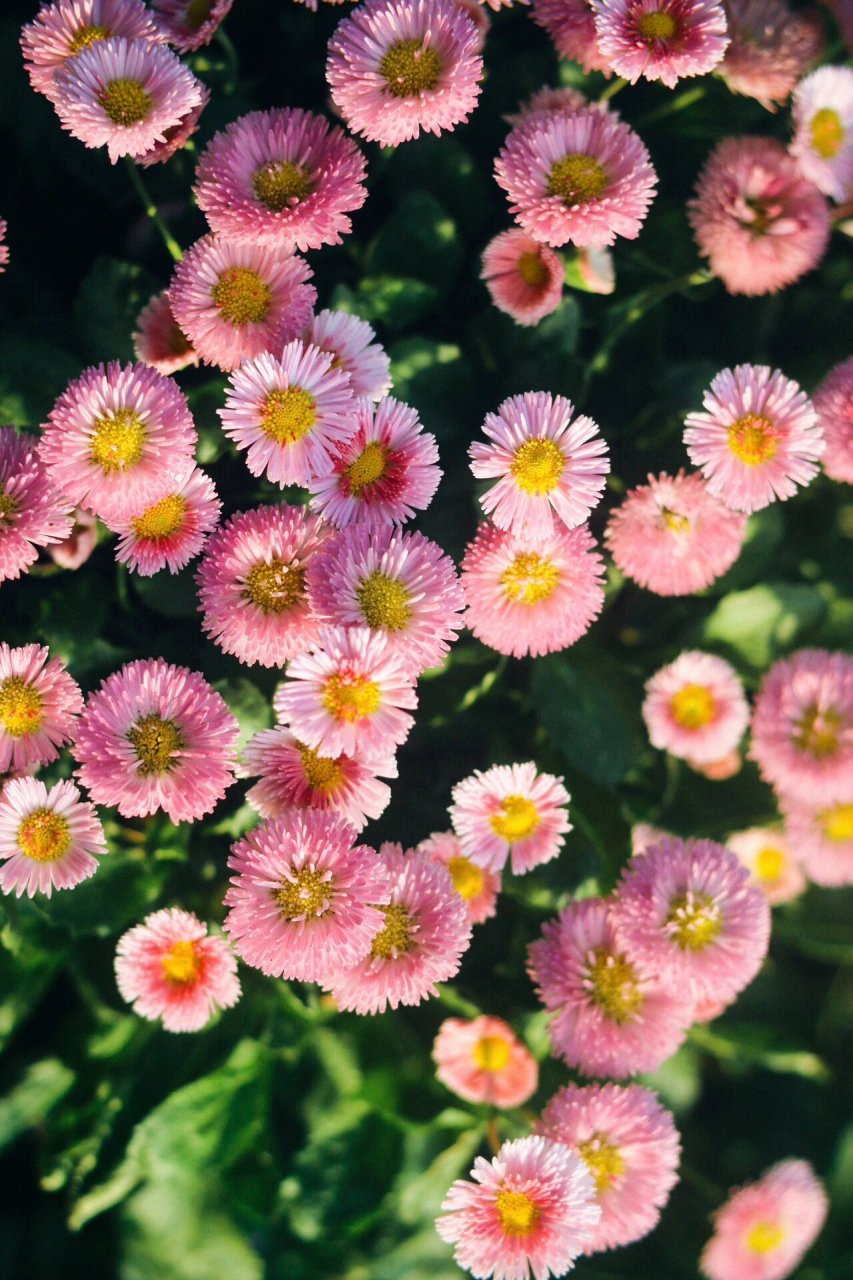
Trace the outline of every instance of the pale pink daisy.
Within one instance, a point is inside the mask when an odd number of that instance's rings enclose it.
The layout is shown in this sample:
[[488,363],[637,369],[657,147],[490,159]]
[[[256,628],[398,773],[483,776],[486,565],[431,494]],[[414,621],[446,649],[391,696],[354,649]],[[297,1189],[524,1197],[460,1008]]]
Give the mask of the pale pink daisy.
[[123,817],[143,817],[163,809],[174,823],[196,820],[211,812],[233,781],[238,723],[223,700],[198,673],[157,659],[132,661],[108,677],[88,699],[78,725],[73,750],[79,765],[76,774],[98,804],[115,805]]
[[642,76],[648,80],[659,80],[672,89],[681,79],[707,73],[720,63],[729,42],[725,12],[718,0],[594,0],[593,6],[598,48],[615,73],[634,84]]
[[823,66],[801,80],[794,91],[793,102],[794,137],[789,149],[804,176],[835,201],[841,202],[853,196],[853,69],[842,66]]
[[775,292],[793,283],[821,261],[830,238],[830,211],[825,197],[804,177],[781,143],[769,137],[749,136],[723,139],[710,155],[698,179],[695,198],[688,202],[688,214],[700,252],[709,259],[710,268],[732,294],[760,295]]
[[42,5],[33,21],[23,27],[20,39],[25,65],[32,88],[54,101],[54,74],[67,60],[93,44],[114,36],[134,40],[162,41],[161,36],[143,0],[58,0],[54,3]]
[[683,1042],[693,1008],[688,994],[658,980],[656,973],[629,957],[615,935],[610,905],[603,899],[591,898],[570,903],[556,919],[543,924],[543,937],[530,945],[528,971],[546,1008],[555,1012],[548,1029],[554,1054],[586,1075],[623,1077],[656,1070]]
[[76,570],[89,559],[98,542],[99,536],[97,519],[93,513],[82,507],[75,507],[72,513],[73,524],[69,536],[61,542],[48,547],[48,554],[58,566],[69,570]]
[[794,12],[781,0],[727,0],[725,7],[729,24],[730,43],[723,60],[715,69],[733,92],[753,97],[769,110],[786,101],[809,64],[819,56],[823,43],[821,26],[812,13],[802,10]]
[[592,1176],[602,1214],[584,1253],[589,1254],[634,1243],[653,1230],[677,1180],[681,1141],[672,1116],[651,1090],[638,1085],[620,1086],[611,1083],[585,1086],[570,1085],[559,1090],[548,1102],[535,1131],[550,1139],[565,1144],[582,1158]]
[[68,781],[57,782],[49,791],[44,783],[31,777],[19,777],[7,781],[0,796],[0,888],[5,893],[15,892],[18,898],[25,892],[32,898],[37,891],[50,897],[53,890],[71,888],[95,873],[98,867],[98,857],[108,852],[101,825],[94,807],[81,799],[80,792]]
[[384,924],[382,904],[389,902],[390,888],[386,865],[369,846],[353,846],[355,830],[336,815],[300,809],[263,824],[233,845],[228,864],[233,874],[224,901],[229,910],[224,926],[242,960],[268,975],[294,980],[323,982],[340,967],[351,967],[363,959]]
[[307,484],[316,476],[331,471],[333,450],[352,435],[355,419],[355,405],[347,374],[333,367],[332,356],[297,339],[286,344],[279,358],[266,351],[245,362],[231,374],[224,409],[219,411],[224,433],[246,454],[245,462],[252,475],[264,475],[278,485]]
[[303,259],[286,251],[245,242],[236,243],[208,234],[191,246],[177,266],[168,292],[174,318],[205,364],[217,365],[227,372],[264,351],[279,349],[299,334],[311,318],[317,292],[308,282],[313,272]]
[[221,649],[246,663],[259,663],[266,667],[282,666],[286,661],[310,649],[318,640],[319,624],[311,612],[306,589],[306,573],[309,562],[332,534],[332,530],[304,508],[278,504],[236,513],[209,537],[197,573],[203,629]]
[[494,236],[483,252],[481,276],[495,305],[521,325],[532,326],[557,308],[562,297],[564,278],[564,264],[555,252],[518,229],[512,229]]
[[50,481],[39,457],[36,438],[17,434],[14,427],[0,427],[0,582],[17,578],[37,560],[39,547],[60,543],[70,535],[72,529],[71,504],[58,492]]
[[184,146],[191,137],[197,132],[201,115],[210,101],[212,91],[206,86],[200,83],[200,101],[189,110],[173,125],[164,131],[163,139],[155,143],[151,149],[134,161],[143,168],[163,163]]
[[477,1103],[486,1103],[499,1108],[513,1108],[523,1105],[535,1091],[538,1083],[538,1066],[531,1053],[518,1039],[509,1025],[501,1019],[489,1016],[480,1016],[471,1021],[454,1018],[447,1019],[440,1025],[431,1053],[436,1064],[436,1076],[446,1087],[465,1100]]
[[558,525],[551,534],[537,539],[498,529],[487,521],[480,523],[475,540],[467,547],[461,567],[461,581],[466,603],[465,624],[479,640],[502,653],[518,657],[558,651],[574,643],[585,634],[603,606],[604,563],[586,524],[570,530]]
[[424,853],[413,850],[404,853],[399,843],[381,845],[378,857],[390,881],[390,899],[382,899],[383,926],[371,941],[368,955],[351,968],[341,964],[324,982],[339,1009],[365,1015],[417,1004],[438,993],[435,984],[453,977],[459,970],[461,957],[470,944],[471,927],[463,901],[454,890],[448,870]]
[[546,85],[533,92],[530,97],[520,104],[516,112],[503,117],[506,123],[514,127],[524,122],[534,115],[555,113],[571,115],[580,110],[584,110],[594,106],[603,111],[610,110],[609,103],[593,102],[580,90],[572,86],[564,86],[554,87]]
[[209,43],[232,7],[233,0],[152,0],[154,18],[158,28],[167,41],[182,53],[194,51]]
[[471,925],[478,924],[495,916],[497,908],[497,897],[501,888],[501,877],[499,873],[480,866],[464,853],[458,837],[451,831],[433,834],[417,846],[419,851],[424,852],[445,865],[450,873],[454,888],[464,901]]
[[58,757],[60,747],[72,740],[76,718],[82,709],[83,701],[79,687],[67,672],[65,664],[60,658],[49,658],[49,648],[33,644],[12,648],[5,642],[0,642],[0,775],[10,771],[24,772],[32,765],[51,762]]
[[787,1159],[773,1166],[756,1182],[737,1189],[714,1215],[715,1232],[703,1251],[700,1262],[701,1272],[711,1280],[783,1280],[795,1269],[822,1229],[828,1210],[826,1191],[809,1163],[803,1160]]
[[605,541],[620,572],[641,586],[662,596],[688,595],[704,589],[729,569],[739,556],[746,532],[747,516],[734,511],[709,493],[705,480],[698,473],[686,474],[681,469],[675,477],[662,472],[656,477],[649,474],[646,484],[630,490],[619,507],[611,512],[605,532]]
[[119,519],[131,509],[159,499],[187,479],[192,469],[197,434],[187,401],[175,382],[144,365],[112,362],[85,370],[59,397],[44,426],[38,450],[52,483],[75,505],[87,506],[104,519]]
[[346,312],[326,309],[319,312],[313,317],[303,334],[303,341],[319,348],[332,356],[332,367],[349,374],[351,390],[355,396],[379,401],[387,395],[392,385],[389,357],[381,345],[375,341],[376,333],[367,322]]
[[806,878],[803,871],[804,862],[799,855],[797,836],[789,835],[788,830],[772,828],[750,828],[726,836],[725,844],[748,870],[751,882],[761,888],[772,906],[790,901],[803,893],[806,887]]
[[452,788],[453,802],[449,810],[451,822],[466,855],[474,862],[490,870],[501,871],[510,856],[513,874],[520,875],[558,856],[566,833],[572,830],[566,808],[570,799],[562,778],[538,772],[533,761],[517,764],[495,766],[484,772],[478,770]]
[[499,406],[497,413],[487,414],[482,428],[490,443],[474,442],[469,449],[472,471],[476,478],[498,479],[480,498],[481,505],[497,527],[535,538],[550,535],[558,522],[571,529],[583,523],[600,500],[610,466],[607,443],[599,433],[598,425],[584,414],[572,420],[575,408],[567,398],[541,391],[510,397]]
[[782,805],[786,822],[785,833],[790,851],[789,861],[795,865],[795,857],[808,878],[817,884],[827,887],[853,885],[853,781],[844,796],[832,804],[819,806],[782,798]]
[[737,748],[749,722],[749,710],[742,683],[733,667],[723,659],[714,655],[693,650],[684,650],[676,659],[659,670],[646,683],[642,712],[652,746],[698,765],[712,764]]
[[208,935],[208,926],[191,913],[177,908],[167,908],[148,915],[143,922],[124,933],[118,942],[115,964],[117,984],[121,994],[139,1016],[152,1021],[161,1021],[165,1030],[178,1033],[196,1031],[205,1026],[219,1008],[230,1008],[239,1000],[241,992],[235,956],[227,942],[218,935]]
[[438,465],[438,452],[434,436],[423,430],[416,410],[392,397],[385,397],[376,406],[363,397],[356,401],[355,428],[347,441],[339,446],[329,472],[315,477],[308,486],[312,494],[311,507],[342,529],[357,520],[374,526],[386,523],[403,524],[430,504],[442,473]]
[[339,244],[352,225],[348,214],[361,207],[366,198],[364,155],[343,130],[316,114],[296,108],[279,108],[268,111],[256,111],[240,117],[212,139],[200,157],[194,192],[212,230],[225,238],[269,245],[289,251],[317,249],[326,244]]
[[825,448],[822,464],[826,474],[836,481],[853,484],[853,357],[849,357],[832,368],[813,394],[813,404],[824,432]]
[[475,23],[453,0],[366,0],[339,24],[330,42],[326,73],[334,104],[353,132],[388,147],[417,137],[421,131],[438,134],[466,121],[477,102],[484,65],[478,51],[480,37]]
[[169,301],[168,292],[164,290],[153,296],[140,313],[136,322],[137,327],[133,335],[134,352],[137,360],[153,368],[163,375],[169,375],[191,366],[198,366],[199,356],[176,322]]
[[775,500],[787,500],[818,473],[817,460],[824,450],[823,433],[812,403],[798,383],[765,365],[741,365],[718,372],[703,397],[704,411],[694,411],[686,417],[684,439],[691,461],[702,470],[709,492],[736,510],[751,512],[763,508]]
[[601,71],[608,76],[612,74],[609,62],[598,46],[591,0],[533,0],[533,18],[550,36],[560,57],[580,64],[585,72]]
[[150,576],[167,567],[173,575],[185,567],[201,550],[208,535],[217,525],[222,505],[211,480],[202,470],[195,468],[185,481],[165,496],[110,524],[110,528],[120,535],[115,558],[141,576]]
[[637,134],[613,115],[592,108],[567,115],[533,116],[511,132],[495,163],[495,179],[508,195],[510,211],[528,234],[556,248],[571,241],[574,245],[600,249],[612,244],[618,234],[632,240],[638,235],[654,194],[657,179],[646,148]]
[[320,630],[317,650],[294,657],[287,670],[288,679],[279,689],[273,702],[279,718],[288,723],[300,740],[326,755],[344,753],[368,759],[385,759],[407,737],[414,722],[409,710],[417,706],[413,675],[390,650],[387,636],[364,627],[333,627]]

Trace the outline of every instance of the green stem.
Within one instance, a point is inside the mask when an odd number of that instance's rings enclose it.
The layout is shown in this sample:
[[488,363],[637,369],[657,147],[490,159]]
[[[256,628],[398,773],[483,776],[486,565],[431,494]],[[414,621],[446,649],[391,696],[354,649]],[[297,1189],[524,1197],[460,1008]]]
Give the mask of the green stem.
[[498,1127],[497,1118],[493,1115],[488,1120],[486,1124],[486,1134],[491,1149],[494,1155],[497,1155],[502,1145]]
[[129,157],[125,157],[131,182],[142,203],[146,213],[158,230],[168,251],[176,263],[183,258],[183,251],[166,226],[155,203],[148,192],[136,165]]
[[605,89],[599,97],[598,101],[603,102],[609,101],[627,85],[628,81],[620,77],[616,77]]
[[215,37],[222,50],[226,60],[226,72],[229,79],[233,82],[237,79],[239,72],[239,60],[237,52],[233,43],[223,28],[221,27],[217,29]]
[[639,130],[651,123],[656,122],[668,116],[685,110],[695,102],[702,99],[706,93],[706,86],[698,86],[686,90],[680,94],[672,97],[660,107],[649,112],[641,118],[634,127]]

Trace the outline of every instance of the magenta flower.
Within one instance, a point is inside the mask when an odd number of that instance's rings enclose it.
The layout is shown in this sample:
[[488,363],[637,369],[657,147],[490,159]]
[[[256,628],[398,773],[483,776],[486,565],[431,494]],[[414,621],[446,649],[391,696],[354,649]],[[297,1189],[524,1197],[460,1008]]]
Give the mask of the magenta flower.
[[714,655],[686,649],[676,659],[659,670],[646,682],[642,712],[652,745],[697,765],[709,765],[721,760],[738,747],[749,721],[749,710],[742,684],[734,668],[726,661]]
[[642,76],[648,80],[660,80],[669,88],[674,88],[680,79],[704,74],[719,65],[729,42],[725,10],[717,0],[592,0],[598,48],[614,72],[634,84]]
[[59,749],[73,738],[76,717],[82,709],[83,701],[79,687],[67,672],[64,662],[58,658],[48,659],[48,648],[32,644],[13,649],[5,642],[0,642],[0,775],[12,771],[28,771],[30,767],[58,759]]
[[169,303],[168,291],[164,290],[153,296],[140,313],[136,321],[137,327],[133,335],[134,352],[137,360],[153,368],[163,375],[170,375],[192,365],[199,365],[199,356],[176,322]]
[[211,90],[200,83],[200,101],[186,112],[177,123],[166,129],[162,141],[158,141],[153,147],[142,156],[136,158],[136,163],[143,168],[166,162],[171,156],[184,147],[187,142],[198,130],[200,118],[211,98]]
[[497,908],[497,897],[501,888],[501,874],[478,865],[464,853],[458,837],[451,831],[433,834],[418,844],[418,850],[427,854],[444,865],[450,873],[454,888],[465,904],[469,920],[472,925],[481,923],[495,915]]
[[151,0],[156,24],[165,39],[182,53],[194,51],[209,43],[231,9],[234,0]]
[[781,0],[727,0],[726,7],[729,27],[730,43],[723,59],[716,70],[733,92],[753,97],[769,110],[785,102],[811,62],[819,56],[823,44],[822,27],[814,11],[800,10],[794,12]]
[[314,316],[302,336],[305,343],[315,346],[333,357],[332,366],[349,375],[351,390],[355,396],[380,401],[389,393],[392,384],[389,357],[380,344],[374,341],[376,335],[373,329],[366,321],[342,311],[322,310]]
[[608,76],[612,74],[610,63],[598,47],[593,8],[591,0],[533,0],[533,20],[546,31],[552,40],[560,57],[580,64],[586,73],[598,70]]
[[141,576],[149,576],[167,567],[172,574],[177,573],[200,552],[208,536],[218,523],[221,505],[212,482],[204,472],[195,467],[184,482],[162,498],[110,524],[111,529],[120,535],[115,558]]
[[68,781],[57,782],[49,791],[43,782],[31,777],[19,777],[8,780],[0,795],[0,887],[3,892],[33,897],[37,891],[50,898],[53,890],[70,888],[93,875],[98,868],[98,857],[108,853],[102,828],[94,807],[81,799],[80,792]]
[[[751,828],[730,834],[725,841],[726,847],[732,851],[749,872],[751,882],[764,892],[771,906],[792,900],[804,892],[806,885],[805,867],[806,859],[801,856],[798,833],[786,827],[785,831],[767,828]],[[835,829],[830,817],[829,828]],[[815,811],[809,810],[810,818]]]
[[836,481],[853,484],[853,356],[832,368],[814,393],[813,404],[818,416],[818,421],[824,432],[825,448],[822,463],[826,474]]
[[57,0],[42,5],[33,21],[23,27],[20,40],[26,69],[32,88],[55,101],[54,75],[68,60],[95,43],[112,37],[159,42],[163,40],[143,0]]
[[793,98],[793,118],[795,134],[789,151],[798,163],[802,174],[833,200],[840,202],[853,197],[853,69],[841,66],[823,66],[804,78],[796,87]]
[[535,1091],[538,1083],[538,1067],[529,1050],[518,1040],[510,1026],[500,1018],[481,1016],[470,1021],[454,1018],[446,1019],[440,1026],[433,1046],[432,1055],[436,1064],[436,1076],[446,1087],[463,1099],[477,1103],[486,1103],[499,1108],[513,1108],[523,1105]]
[[532,327],[558,307],[562,296],[564,279],[564,264],[555,252],[518,229],[512,229],[496,235],[489,243],[483,253],[481,274],[495,306],[513,318],[519,324]]
[[72,532],[71,505],[53,486],[39,457],[35,438],[17,434],[13,427],[0,427],[0,582],[19,578],[38,558],[38,548],[64,541]]
[[571,797],[562,784],[562,778],[538,772],[533,761],[520,764],[494,766],[485,772],[478,771],[453,787],[453,803],[449,810],[451,821],[464,853],[476,863],[490,870],[501,871],[510,855],[513,874],[520,875],[556,857],[564,843],[564,835],[573,829],[565,809]]

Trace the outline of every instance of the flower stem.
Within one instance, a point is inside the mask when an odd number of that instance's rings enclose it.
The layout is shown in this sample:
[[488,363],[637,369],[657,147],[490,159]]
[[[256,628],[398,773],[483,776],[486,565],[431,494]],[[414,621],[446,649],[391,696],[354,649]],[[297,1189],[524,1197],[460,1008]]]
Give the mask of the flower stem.
[[157,206],[149,194],[136,165],[129,157],[125,157],[131,182],[142,203],[146,213],[158,230],[167,249],[174,261],[179,262],[183,255],[183,251],[178,243],[171,234],[161,216]]
[[603,102],[609,101],[627,85],[628,81],[621,77],[617,77],[606,87],[599,97],[598,101]]

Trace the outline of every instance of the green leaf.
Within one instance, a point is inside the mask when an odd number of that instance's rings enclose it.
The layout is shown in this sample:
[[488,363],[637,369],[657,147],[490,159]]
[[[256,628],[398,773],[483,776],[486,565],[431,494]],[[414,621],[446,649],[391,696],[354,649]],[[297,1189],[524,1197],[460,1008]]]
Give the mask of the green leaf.
[[32,1065],[19,1083],[0,1102],[0,1151],[26,1130],[42,1122],[54,1106],[70,1091],[75,1079],[74,1073],[58,1059],[46,1059]]
[[436,198],[422,189],[407,192],[380,231],[370,250],[368,264],[369,275],[403,276],[412,275],[440,288],[447,288],[457,273],[463,253],[454,221]]
[[740,1023],[718,1028],[700,1024],[694,1025],[689,1033],[689,1042],[716,1057],[719,1061],[742,1069],[757,1066],[776,1073],[792,1074],[823,1083],[830,1079],[829,1069],[824,1061],[811,1051],[785,1044],[781,1041],[775,1028],[763,1024]]
[[768,583],[724,597],[705,621],[700,632],[703,645],[725,647],[737,658],[758,670],[766,669],[775,659],[806,641],[810,633],[818,628],[826,612],[826,603],[815,589],[804,585],[784,583]]
[[226,1211],[214,1203],[207,1180],[200,1175],[192,1178],[168,1179],[148,1186],[133,1195],[122,1214],[124,1254],[120,1275],[121,1280],[209,1280],[216,1275],[230,1280],[262,1280],[265,1266]]
[[485,1137],[485,1125],[475,1125],[459,1135],[452,1145],[440,1151],[424,1169],[426,1152],[421,1137],[413,1143],[415,1150],[411,1161],[405,1162],[399,1182],[400,1188],[396,1201],[396,1210],[400,1220],[408,1226],[433,1219],[440,1210],[441,1204],[454,1180],[467,1173]]
[[131,576],[134,590],[149,609],[166,617],[179,618],[195,617],[198,611],[198,602],[194,577],[194,566],[190,565],[176,575],[164,569],[148,578],[135,574]]
[[77,333],[87,355],[92,361],[103,362],[113,359],[133,360],[132,332],[139,312],[155,291],[155,284],[149,275],[137,264],[105,256],[97,258],[80,287],[74,309]]
[[380,324],[392,331],[399,331],[411,325],[434,307],[440,296],[439,291],[435,286],[410,276],[377,275],[362,278],[352,298],[352,310],[359,316],[374,325]]
[[221,695],[239,722],[240,730],[238,741],[238,750],[242,750],[251,737],[258,732],[271,726],[273,722],[273,711],[268,699],[247,677],[239,677],[235,679],[217,681],[213,686]]

